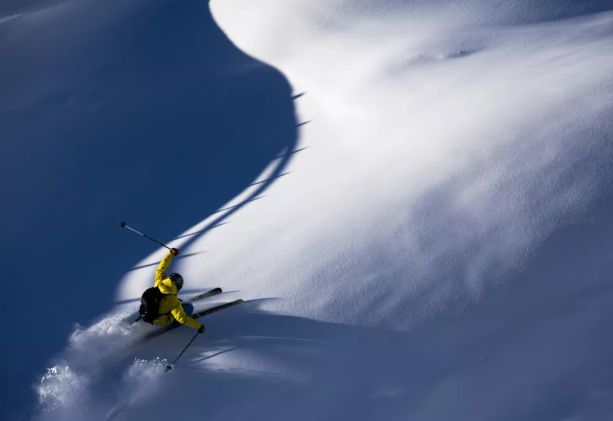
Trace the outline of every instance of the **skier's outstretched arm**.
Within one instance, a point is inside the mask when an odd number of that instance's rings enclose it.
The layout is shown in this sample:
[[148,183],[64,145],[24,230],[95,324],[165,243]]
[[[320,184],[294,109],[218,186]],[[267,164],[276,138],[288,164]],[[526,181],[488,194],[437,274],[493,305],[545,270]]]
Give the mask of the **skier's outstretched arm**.
[[154,283],[154,287],[157,287],[162,280],[166,278],[166,274],[169,267],[174,256],[178,255],[178,249],[172,248],[164,257],[156,269]]
[[171,313],[175,320],[181,324],[191,327],[199,331],[203,325],[195,319],[187,315],[182,306],[183,305],[179,305],[172,309]]

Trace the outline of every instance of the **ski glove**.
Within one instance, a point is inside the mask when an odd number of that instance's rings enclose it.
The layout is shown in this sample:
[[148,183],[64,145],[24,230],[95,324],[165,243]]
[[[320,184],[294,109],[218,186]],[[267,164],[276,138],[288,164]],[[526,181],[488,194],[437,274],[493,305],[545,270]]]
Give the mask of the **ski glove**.
[[178,255],[179,251],[177,248],[171,248],[170,251],[170,253],[174,256]]
[[200,328],[198,329],[198,333],[203,334],[205,331],[205,326],[202,324]]

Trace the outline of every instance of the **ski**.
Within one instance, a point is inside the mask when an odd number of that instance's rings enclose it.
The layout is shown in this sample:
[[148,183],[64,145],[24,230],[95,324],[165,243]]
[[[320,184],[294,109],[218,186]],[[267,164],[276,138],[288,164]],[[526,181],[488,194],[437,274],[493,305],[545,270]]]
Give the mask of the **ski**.
[[240,304],[244,303],[244,299],[238,299],[231,302],[224,303],[210,308],[198,311],[191,315],[191,317],[197,319],[214,313]]
[[[190,316],[196,319],[209,315],[228,308],[244,303],[244,300],[240,299],[236,299],[238,300],[217,305],[194,313]],[[164,333],[179,327],[183,325],[176,323],[172,323],[172,324],[165,326],[148,333],[143,339],[145,340],[157,337]]]
[[213,289],[209,290],[183,301],[183,303],[187,304],[191,304],[198,301],[211,296],[220,294],[224,291],[219,287],[218,287]]
[[[184,304],[192,304],[196,302],[212,296],[221,294],[223,292],[221,287],[218,287],[211,289],[190,298],[181,302]],[[124,320],[133,324],[141,320],[141,318],[137,310],[136,312],[131,313],[128,317],[124,318]]]

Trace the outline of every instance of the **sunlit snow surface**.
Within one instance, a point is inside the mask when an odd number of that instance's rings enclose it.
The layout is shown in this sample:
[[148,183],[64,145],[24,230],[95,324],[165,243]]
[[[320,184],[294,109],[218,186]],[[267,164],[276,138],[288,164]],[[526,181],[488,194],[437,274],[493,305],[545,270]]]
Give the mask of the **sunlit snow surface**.
[[[261,193],[256,182],[226,208],[257,198],[224,220],[224,210],[185,230],[173,244],[187,256],[172,267],[183,274],[190,290],[218,286],[252,302],[207,319],[208,330],[174,371],[160,378],[158,357],[172,359],[192,333],[177,331],[144,346],[133,345],[120,322],[106,326],[108,319],[73,335],[61,363],[48,371],[37,390],[44,408],[40,418],[75,418],[85,410],[102,418],[129,419],[146,414],[165,420],[173,414],[218,420],[258,419],[515,420],[604,420],[613,410],[612,338],[613,292],[609,251],[612,222],[606,207],[610,196],[613,87],[613,13],[594,10],[572,16],[559,13],[565,2],[549,9],[536,2],[413,2],[269,0],[213,0],[210,6],[219,25],[239,48],[282,71],[294,86],[301,128],[300,144],[278,180]],[[154,265],[163,255],[162,250],[134,265],[146,267],[128,273],[118,288],[118,299],[135,299],[151,281]],[[255,182],[266,180],[279,167],[276,161]],[[201,238],[193,234],[219,222],[224,223]]]

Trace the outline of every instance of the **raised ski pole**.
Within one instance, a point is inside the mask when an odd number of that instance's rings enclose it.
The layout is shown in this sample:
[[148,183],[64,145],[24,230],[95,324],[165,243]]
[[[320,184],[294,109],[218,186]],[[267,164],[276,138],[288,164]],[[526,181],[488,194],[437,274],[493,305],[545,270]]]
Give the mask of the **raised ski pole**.
[[163,243],[155,239],[154,239],[146,234],[139,231],[127,225],[123,220],[120,224],[120,228],[125,228],[145,238],[170,250],[170,247],[169,247]]
[[170,364],[166,366],[166,372],[172,370],[177,362],[185,352],[194,341],[200,333],[199,331],[198,331],[183,349],[174,361]]

